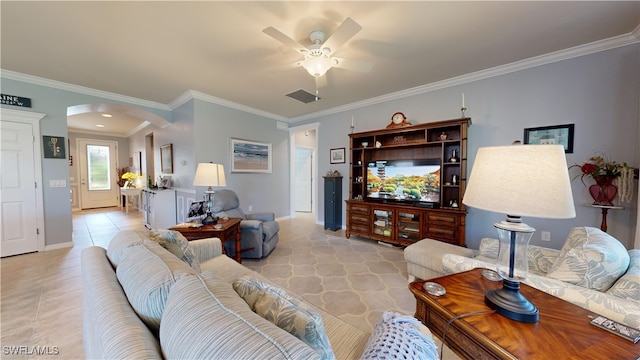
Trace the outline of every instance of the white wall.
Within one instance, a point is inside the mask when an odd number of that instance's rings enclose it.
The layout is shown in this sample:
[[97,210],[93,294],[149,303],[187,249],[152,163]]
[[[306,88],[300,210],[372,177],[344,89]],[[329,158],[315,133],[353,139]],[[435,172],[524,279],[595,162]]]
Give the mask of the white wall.
[[[472,118],[472,125],[469,129],[468,168],[470,173],[478,147],[507,144],[517,139],[522,140],[524,128],[574,123],[575,127],[574,154],[567,154],[567,164],[580,163],[597,153],[608,153],[612,160],[629,163],[637,168],[640,164],[638,144],[640,45],[636,44],[490,78],[344,112],[297,122],[295,126],[310,122],[321,122],[318,138],[318,162],[320,175],[330,168],[336,168],[345,175],[349,173],[349,164],[329,165],[329,148],[348,147],[351,117],[355,118],[356,132],[385,128],[394,112],[402,111],[413,124],[460,118],[461,94],[465,94],[466,115]],[[601,219],[599,210],[586,206],[592,201],[585,188],[579,180],[572,183],[577,217],[571,220],[523,219],[538,230],[531,243],[560,248],[571,228],[575,226],[590,226],[599,227]],[[492,224],[504,219],[504,215],[469,208],[467,220],[467,245],[476,249],[482,236],[497,237]],[[635,231],[637,203],[625,204],[626,210],[608,212],[609,232],[629,248],[633,246]],[[541,243],[540,231],[551,231],[551,243]],[[318,214],[322,223],[324,204],[320,203]],[[318,198],[323,199],[323,188],[318,186]],[[344,199],[348,198],[348,186],[344,186]]]

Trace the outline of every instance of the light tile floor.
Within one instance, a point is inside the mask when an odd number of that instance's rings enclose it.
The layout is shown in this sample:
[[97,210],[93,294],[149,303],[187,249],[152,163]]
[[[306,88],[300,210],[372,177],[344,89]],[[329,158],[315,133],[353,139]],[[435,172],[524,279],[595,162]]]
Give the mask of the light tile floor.
[[82,340],[82,286],[80,262],[81,249],[94,245],[106,247],[111,238],[118,232],[125,229],[144,230],[141,214],[136,212],[125,213],[117,208],[76,212],[73,216],[73,247],[4,258],[0,260],[1,275],[0,300],[0,326],[2,350],[1,359],[35,359],[46,358],[83,359],[84,355]]

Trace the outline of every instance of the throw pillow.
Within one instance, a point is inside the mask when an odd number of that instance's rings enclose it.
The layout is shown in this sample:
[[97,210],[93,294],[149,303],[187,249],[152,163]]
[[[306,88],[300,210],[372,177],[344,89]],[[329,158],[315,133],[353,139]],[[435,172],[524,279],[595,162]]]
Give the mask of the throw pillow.
[[323,360],[336,359],[325,331],[321,315],[314,311],[304,303],[294,298],[281,289],[246,275],[235,280],[232,287],[247,303],[252,310],[267,320],[305,342],[319,354]]
[[438,359],[438,354],[437,347],[432,338],[427,336],[420,331],[420,324],[418,320],[412,317],[393,312],[385,312],[381,321],[376,324],[374,330],[365,347],[365,349],[361,357],[362,360],[369,359]]
[[607,291],[608,294],[625,299],[640,301],[640,249],[628,250],[630,260],[630,264],[626,273],[616,281],[614,285]]
[[598,291],[606,291],[627,269],[629,265],[629,256],[625,247],[616,239],[599,229],[590,227],[577,227],[572,229],[562,249],[558,258],[547,275],[548,277]]
[[192,268],[198,272],[201,272],[199,262],[193,250],[189,245],[187,239],[179,232],[171,230],[154,230],[150,232],[149,239],[156,242],[180,259],[189,264]]

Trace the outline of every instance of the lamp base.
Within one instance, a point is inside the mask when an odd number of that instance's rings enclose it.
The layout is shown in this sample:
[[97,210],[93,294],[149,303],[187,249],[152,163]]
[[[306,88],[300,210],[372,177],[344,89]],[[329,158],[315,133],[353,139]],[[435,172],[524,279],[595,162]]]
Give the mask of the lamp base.
[[499,314],[513,320],[521,322],[532,323],[538,322],[539,318],[539,313],[537,307],[524,297],[519,291],[520,286],[519,282],[503,279],[503,287],[499,289],[489,290],[485,295],[485,302],[490,308],[495,310]]
[[209,212],[206,217],[202,220],[202,224],[205,225],[207,225],[216,224],[218,219],[215,217]]

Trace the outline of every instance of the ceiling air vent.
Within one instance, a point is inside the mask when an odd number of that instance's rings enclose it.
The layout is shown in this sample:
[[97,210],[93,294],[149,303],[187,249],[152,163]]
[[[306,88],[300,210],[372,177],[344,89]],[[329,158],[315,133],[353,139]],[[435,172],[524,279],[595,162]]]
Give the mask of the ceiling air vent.
[[286,95],[287,96],[306,104],[309,103],[321,100],[322,98],[315,95],[304,90],[300,89],[300,90],[295,91]]

